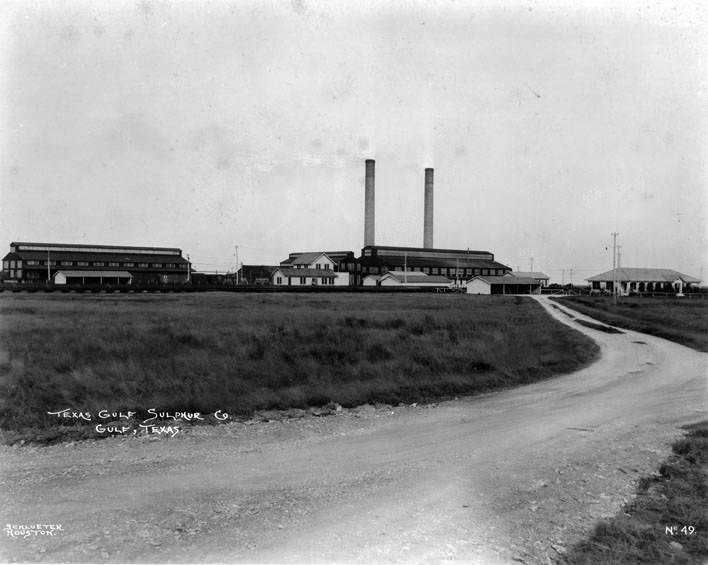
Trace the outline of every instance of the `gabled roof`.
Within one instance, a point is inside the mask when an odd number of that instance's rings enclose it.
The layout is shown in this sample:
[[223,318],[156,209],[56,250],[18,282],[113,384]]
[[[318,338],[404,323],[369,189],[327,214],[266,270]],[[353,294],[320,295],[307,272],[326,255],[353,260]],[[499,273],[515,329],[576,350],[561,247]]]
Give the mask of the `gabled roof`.
[[487,254],[493,256],[492,252],[479,250],[462,249],[442,249],[436,248],[414,247],[388,246],[384,245],[370,245],[365,247],[362,249],[373,248],[380,250],[405,251],[418,252],[431,252],[455,254]]
[[533,278],[523,277],[497,276],[476,276],[466,281],[466,285],[477,279],[482,280],[490,284],[517,285],[538,285],[539,281]]
[[457,268],[461,269],[468,268],[510,270],[509,267],[498,262],[486,259],[464,258],[427,257],[411,256],[405,257],[398,255],[388,255],[381,251],[376,257],[361,257],[360,261],[362,265],[375,265],[373,266],[385,265],[396,266],[406,264],[409,268],[416,267],[449,268]]
[[10,246],[20,251],[28,251],[37,250],[46,252],[47,249],[52,249],[68,251],[87,252],[98,251],[102,252],[123,253],[127,252],[130,253],[149,253],[173,255],[174,254],[180,255],[182,250],[178,248],[156,247],[132,246],[100,245],[84,244],[49,243],[38,242],[11,242]]
[[[597,281],[612,281],[616,279],[619,282],[673,282],[678,279],[680,279],[687,283],[700,283],[700,279],[669,269],[651,268],[624,268],[624,267],[605,272],[585,279],[590,282]],[[616,277],[612,275],[616,270]]]
[[291,253],[289,257],[285,260],[280,263],[282,266],[293,265],[310,265],[322,256],[324,255],[328,259],[334,263],[331,258],[328,257],[326,253],[322,251],[312,252]]
[[542,272],[526,272],[516,271],[507,274],[519,278],[527,278],[538,279],[549,280],[549,276]]
[[[109,251],[103,252],[86,252],[50,251],[49,258],[52,261],[85,261],[92,262],[96,261],[111,262],[156,263],[171,263],[185,265],[189,262],[181,256],[175,255],[163,255],[124,253],[114,253]],[[21,259],[24,261],[36,260],[37,261],[47,261],[48,255],[46,251],[32,251],[18,250],[17,252],[9,254],[6,257],[13,255],[12,259]]]
[[434,275],[428,275],[422,272],[410,271],[390,271],[382,276],[381,275],[381,280],[388,278],[392,278],[401,283],[408,284],[432,284],[436,283],[445,285],[449,285],[452,281],[444,276]]

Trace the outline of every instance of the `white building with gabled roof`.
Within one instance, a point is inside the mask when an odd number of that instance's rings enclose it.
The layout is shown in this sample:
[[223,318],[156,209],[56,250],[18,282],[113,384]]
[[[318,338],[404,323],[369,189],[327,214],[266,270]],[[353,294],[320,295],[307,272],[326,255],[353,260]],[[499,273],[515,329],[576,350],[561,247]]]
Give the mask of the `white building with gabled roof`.
[[328,256],[326,252],[317,251],[315,252],[300,252],[290,253],[288,258],[280,263],[272,274],[272,283],[277,286],[346,286],[350,284],[350,276],[348,272],[338,272],[337,262]]

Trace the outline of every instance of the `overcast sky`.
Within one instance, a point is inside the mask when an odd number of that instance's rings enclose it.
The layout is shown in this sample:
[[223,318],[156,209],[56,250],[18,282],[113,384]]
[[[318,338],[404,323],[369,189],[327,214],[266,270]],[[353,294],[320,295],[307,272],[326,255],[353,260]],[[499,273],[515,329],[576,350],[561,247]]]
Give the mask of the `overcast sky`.
[[182,248],[202,270],[234,268],[236,244],[244,264],[276,264],[294,250],[360,250],[363,245],[364,158],[376,158],[376,244],[422,246],[424,167],[435,167],[435,247],[489,250],[511,268],[544,270],[560,283],[563,269],[574,269],[574,282],[612,267],[611,232],[619,232],[623,266],[667,267],[707,279],[708,11],[702,2],[464,2],[167,1],[4,1],[0,5],[0,246],[18,241],[166,246]]

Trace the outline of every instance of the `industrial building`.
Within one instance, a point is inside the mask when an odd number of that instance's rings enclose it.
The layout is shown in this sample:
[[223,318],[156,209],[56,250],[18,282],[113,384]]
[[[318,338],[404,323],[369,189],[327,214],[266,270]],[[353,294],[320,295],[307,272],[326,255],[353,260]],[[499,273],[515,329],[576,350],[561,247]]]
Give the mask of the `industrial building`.
[[625,295],[644,292],[666,292],[682,294],[685,290],[689,290],[697,287],[701,280],[674,270],[658,268],[628,268],[622,267],[599,274],[586,279],[591,285],[591,289],[597,291],[612,291],[615,280],[620,294]]
[[3,280],[21,283],[39,283],[52,282],[59,285],[70,284],[95,285],[184,283],[188,281],[191,267],[189,261],[182,257],[182,251],[176,248],[144,247],[22,242],[11,242],[10,251],[3,259]]
[[[475,276],[502,276],[510,272],[511,268],[496,261],[492,252],[454,249],[434,249],[434,219],[433,215],[434,193],[434,171],[431,167],[424,170],[424,206],[423,247],[401,247],[375,245],[375,161],[369,158],[365,163],[365,207],[364,246],[355,264],[347,263],[345,268],[353,274],[354,284],[363,284],[365,279],[371,275],[380,277],[391,271],[411,271],[433,276],[445,277],[457,285]],[[367,279],[368,286],[375,279]]]
[[373,245],[363,248],[358,262],[359,272],[362,277],[369,275],[382,275],[389,271],[410,271],[433,275],[443,276],[453,281],[463,281],[477,275],[496,275],[501,276],[511,271],[511,268],[495,261],[492,253],[485,251],[435,249],[408,247],[378,246]]

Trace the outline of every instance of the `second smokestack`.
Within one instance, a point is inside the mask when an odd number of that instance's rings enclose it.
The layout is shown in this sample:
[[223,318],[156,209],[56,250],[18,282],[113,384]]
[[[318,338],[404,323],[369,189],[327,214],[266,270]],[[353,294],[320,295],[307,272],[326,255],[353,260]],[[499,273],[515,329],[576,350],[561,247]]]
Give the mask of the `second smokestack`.
[[433,248],[433,198],[434,176],[434,168],[425,168],[425,183],[424,206],[424,248]]
[[364,246],[375,245],[375,161],[372,159],[366,159],[365,164],[365,207]]

